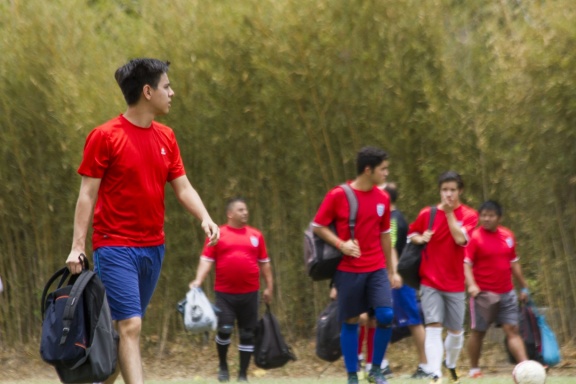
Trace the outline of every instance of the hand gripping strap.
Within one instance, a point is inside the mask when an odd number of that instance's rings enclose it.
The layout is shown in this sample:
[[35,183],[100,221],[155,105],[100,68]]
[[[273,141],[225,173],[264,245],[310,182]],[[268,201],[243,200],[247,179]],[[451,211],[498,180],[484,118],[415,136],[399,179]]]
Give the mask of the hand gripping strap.
[[358,202],[353,190],[348,183],[344,183],[339,186],[345,191],[349,205],[350,209],[349,218],[349,224],[351,236],[352,241],[355,237],[355,226],[358,209]]
[[94,271],[87,270],[83,270],[74,284],[67,300],[63,316],[63,325],[62,336],[60,341],[60,345],[64,344],[68,335],[75,311],[79,301],[80,295],[82,295],[84,289],[89,282],[95,275]]

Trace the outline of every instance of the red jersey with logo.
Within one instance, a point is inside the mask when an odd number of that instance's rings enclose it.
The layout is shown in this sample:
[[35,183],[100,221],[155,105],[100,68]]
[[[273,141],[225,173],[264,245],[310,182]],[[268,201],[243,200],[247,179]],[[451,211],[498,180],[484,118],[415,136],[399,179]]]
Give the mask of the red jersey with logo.
[[[355,238],[360,246],[361,256],[357,258],[345,255],[339,265],[338,270],[346,272],[362,273],[375,271],[386,267],[386,262],[381,243],[381,234],[390,232],[390,202],[388,194],[374,186],[370,191],[353,190],[358,202],[358,210],[355,229]],[[326,195],[313,221],[313,225],[326,227],[335,222],[336,233],[343,242],[351,238],[349,223],[349,204],[344,190],[340,187],[336,187]]]
[[166,183],[185,174],[184,168],[174,133],[169,127],[155,122],[148,128],[142,128],[134,125],[121,115],[90,131],[86,140],[83,157],[78,173],[84,176],[102,179],[94,209],[93,228],[93,249],[103,246],[156,246],[164,243],[164,192]]
[[270,262],[264,239],[260,231],[252,227],[235,228],[224,224],[220,229],[220,239],[215,246],[205,246],[202,255],[203,260],[215,262],[215,291],[223,293],[240,294],[258,291],[260,286],[260,272],[258,262]]
[[502,294],[513,290],[511,263],[518,260],[515,248],[515,241],[514,234],[509,229],[502,226],[498,226],[496,231],[492,232],[482,227],[475,229],[466,248],[466,254],[465,261],[472,266],[474,278],[477,284],[482,291],[490,291],[496,293]]
[[[421,284],[446,292],[465,292],[464,259],[464,246],[458,245],[452,237],[444,210],[437,209],[432,229],[434,232],[422,255],[422,260],[420,268]],[[476,227],[478,220],[478,215],[475,210],[462,204],[454,210],[454,214],[464,234],[469,238],[469,234]],[[409,225],[408,238],[416,234],[422,234],[428,229],[430,214],[430,206],[421,210],[416,220]]]

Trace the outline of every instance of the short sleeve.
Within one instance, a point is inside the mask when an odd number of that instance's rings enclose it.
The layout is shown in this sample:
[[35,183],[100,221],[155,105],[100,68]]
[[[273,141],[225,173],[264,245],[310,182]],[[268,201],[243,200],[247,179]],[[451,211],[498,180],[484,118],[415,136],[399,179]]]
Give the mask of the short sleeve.
[[110,163],[110,150],[109,141],[107,140],[107,136],[103,130],[96,128],[88,136],[85,143],[82,161],[78,169],[78,173],[84,176],[95,178],[102,178],[104,175]]

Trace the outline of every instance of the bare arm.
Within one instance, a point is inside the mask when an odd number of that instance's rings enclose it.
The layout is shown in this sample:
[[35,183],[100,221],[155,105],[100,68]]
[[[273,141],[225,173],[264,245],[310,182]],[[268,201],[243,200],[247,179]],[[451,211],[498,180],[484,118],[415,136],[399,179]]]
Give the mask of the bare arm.
[[446,216],[448,225],[452,236],[455,242],[459,245],[465,245],[468,241],[461,227],[458,223],[453,211],[445,211]]
[[192,215],[201,221],[201,225],[207,237],[210,239],[209,244],[210,246],[216,244],[219,238],[219,228],[213,221],[207,211],[197,191],[193,188],[186,175],[184,175],[171,181],[170,183],[178,200]]
[[82,271],[82,267],[79,256],[85,252],[86,239],[93,211],[94,206],[96,202],[101,181],[101,179],[82,176],[79,195],[76,206],[74,218],[74,225],[72,246],[71,251],[66,261],[68,268],[72,274],[77,274]]
[[464,265],[464,270],[466,283],[468,287],[468,293],[469,293],[471,297],[476,297],[480,291],[480,289],[477,284],[474,277],[473,272],[472,266],[469,263],[465,262]]
[[189,285],[190,288],[195,288],[201,286],[206,277],[210,271],[214,262],[206,260],[202,258],[200,258],[200,259],[196,275],[195,280],[191,281]]
[[519,299],[523,301],[527,300],[528,296],[528,286],[523,276],[520,264],[518,261],[516,261],[511,263],[512,273],[517,282],[521,287],[521,293]]
[[314,227],[313,232],[318,236],[328,243],[337,248],[345,255],[356,257],[360,257],[360,248],[356,240],[351,239],[347,241],[343,241],[333,232],[327,227]]
[[384,253],[386,260],[386,264],[388,267],[388,274],[391,286],[394,288],[398,288],[401,284],[398,274],[396,272],[397,260],[396,251],[393,255],[392,246],[392,242],[391,237],[389,232],[387,233],[381,233],[380,237],[382,249]]
[[263,298],[265,303],[270,304],[272,300],[273,294],[273,276],[270,262],[260,262],[260,270],[266,283],[266,287],[263,293]]

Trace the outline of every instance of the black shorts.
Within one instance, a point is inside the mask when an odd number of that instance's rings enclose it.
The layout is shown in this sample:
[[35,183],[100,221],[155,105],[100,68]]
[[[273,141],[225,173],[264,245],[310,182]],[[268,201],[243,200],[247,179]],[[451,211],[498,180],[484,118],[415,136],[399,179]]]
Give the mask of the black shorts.
[[243,294],[231,294],[219,292],[216,292],[216,306],[221,311],[218,316],[218,327],[221,327],[225,325],[234,326],[235,322],[237,321],[238,328],[249,329],[255,329],[258,321],[259,296],[257,291]]
[[334,276],[334,283],[337,290],[337,296],[339,311],[339,319],[342,323],[347,319],[356,317],[363,313],[368,312],[371,317],[374,315],[373,310],[378,307],[393,307],[391,289],[386,269],[380,269],[373,272],[363,273],[356,273],[337,271]]

